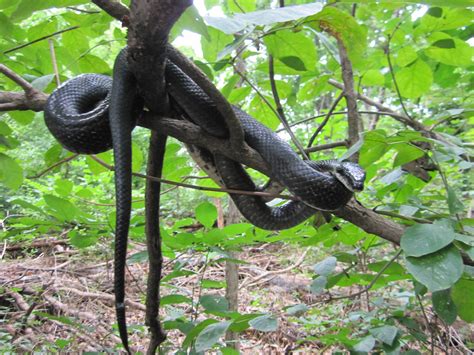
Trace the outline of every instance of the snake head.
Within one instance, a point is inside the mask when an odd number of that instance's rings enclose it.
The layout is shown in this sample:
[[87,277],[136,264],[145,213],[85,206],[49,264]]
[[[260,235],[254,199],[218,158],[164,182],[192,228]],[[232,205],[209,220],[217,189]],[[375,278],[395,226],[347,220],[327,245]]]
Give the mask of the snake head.
[[336,179],[340,182],[349,190],[353,192],[357,192],[362,191],[364,187],[364,183],[366,175],[365,171],[357,164],[349,161],[343,161],[338,164],[332,172]]

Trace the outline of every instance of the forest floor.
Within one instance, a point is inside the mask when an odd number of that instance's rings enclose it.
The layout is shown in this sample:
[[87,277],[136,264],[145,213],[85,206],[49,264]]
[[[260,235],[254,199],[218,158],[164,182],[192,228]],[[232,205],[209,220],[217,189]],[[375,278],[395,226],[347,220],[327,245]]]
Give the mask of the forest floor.
[[[121,343],[115,327],[112,262],[97,251],[77,250],[70,247],[64,239],[47,239],[36,241],[35,247],[22,245],[4,247],[0,267],[0,352],[117,352]],[[284,312],[285,307],[301,303],[317,305],[327,301],[327,297],[313,295],[309,290],[312,277],[305,275],[311,267],[306,253],[287,247],[277,246],[273,244],[245,249],[238,257],[249,263],[239,265],[239,313],[273,313],[278,315],[278,330],[273,332],[260,332],[249,330],[239,334],[241,353],[320,353],[341,350],[335,347],[326,348],[308,336],[316,335],[324,329],[314,325],[310,330]],[[138,258],[146,248],[143,244],[132,243],[129,254],[138,256],[127,267],[127,303],[130,340],[134,352],[146,352],[148,336],[144,323],[147,268],[146,260]],[[205,294],[216,294],[224,296],[224,289],[204,288],[198,287],[204,278],[223,282],[225,269],[223,263],[208,264],[201,254],[196,253],[179,256],[195,274],[174,278],[167,282],[167,287],[162,287],[162,296],[173,293],[178,293],[196,299]],[[199,321],[213,316],[206,314],[193,314],[193,308],[189,303],[162,307],[162,319],[171,319],[180,313]],[[367,300],[363,297],[340,302],[332,314],[325,317],[347,318],[349,312],[367,307]],[[176,353],[185,337],[179,330],[169,330],[163,353]],[[450,343],[456,344],[474,329],[463,323],[450,328]],[[449,354],[465,354],[468,350],[460,345],[449,347]],[[176,260],[165,259],[163,275],[170,273]],[[347,288],[346,292],[358,291]],[[429,311],[427,317],[435,316]],[[111,252],[104,247],[109,257]]]

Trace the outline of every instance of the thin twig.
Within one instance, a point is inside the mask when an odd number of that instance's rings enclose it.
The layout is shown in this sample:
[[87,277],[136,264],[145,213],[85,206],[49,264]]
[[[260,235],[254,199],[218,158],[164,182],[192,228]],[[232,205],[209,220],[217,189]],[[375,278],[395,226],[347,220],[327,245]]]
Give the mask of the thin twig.
[[14,47],[3,52],[3,54],[7,54],[18,50],[25,47],[29,46],[33,44],[44,40],[69,31],[74,30],[79,28],[79,26],[73,26],[53,33],[39,38],[34,40],[15,47]]
[[317,136],[322,130],[324,128],[336,107],[337,105],[344,96],[344,92],[341,92],[341,93],[334,101],[330,109],[326,115],[324,119],[313,134],[309,140],[307,147],[310,148],[312,145]]
[[50,52],[53,68],[56,81],[56,85],[59,86],[61,85],[60,77],[59,76],[59,72],[57,64],[56,56],[55,52],[54,43],[52,39],[48,39],[48,41]]
[[[138,173],[132,173],[132,175],[149,180],[182,187],[204,191],[222,192],[246,195],[259,196],[270,198],[278,198],[290,200],[300,200],[298,197],[290,195],[276,195],[263,192],[255,191],[250,191],[230,189],[206,187],[183,183],[160,178],[155,177],[144,174]],[[91,154],[91,158],[109,170],[113,171],[115,167],[92,155]]]
[[334,297],[331,296],[330,300],[333,301],[333,300],[337,300],[349,298],[353,298],[361,295],[365,293],[371,289],[383,273],[400,255],[402,253],[402,249],[399,249],[395,255],[389,260],[375,276],[373,280],[363,289],[362,290],[352,294],[342,296]]
[[304,149],[304,148],[292,131],[290,127],[282,106],[280,100],[274,76],[274,63],[273,56],[269,54],[269,76],[271,88],[275,103],[276,107],[276,112],[277,116],[287,132],[290,136],[293,142],[298,149],[305,160],[309,160],[309,158]]
[[74,159],[80,155],[78,154],[74,154],[61,160],[53,164],[37,174],[32,176],[27,176],[28,179],[36,179],[40,177],[41,177],[47,173],[60,165],[64,164]]
[[394,29],[390,35],[388,35],[388,40],[385,49],[387,57],[387,60],[392,79],[393,82],[401,105],[404,113],[410,120],[414,119],[409,115],[408,111],[405,106],[398,84],[396,80],[395,75],[393,68],[392,61],[391,63],[390,47],[391,41],[396,32],[400,27],[404,20],[405,19],[401,19]]

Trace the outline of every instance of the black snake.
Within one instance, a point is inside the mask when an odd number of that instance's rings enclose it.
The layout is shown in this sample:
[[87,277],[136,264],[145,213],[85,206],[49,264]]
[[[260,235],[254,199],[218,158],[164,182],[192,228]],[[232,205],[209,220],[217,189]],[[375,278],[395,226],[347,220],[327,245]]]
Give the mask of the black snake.
[[[50,131],[65,148],[77,153],[94,154],[114,148],[116,196],[115,259],[115,287],[117,318],[120,333],[124,346],[128,351],[128,343],[125,322],[124,291],[124,272],[131,204],[131,132],[135,124],[135,118],[142,109],[142,100],[138,97],[134,77],[128,69],[127,60],[127,51],[123,50],[115,61],[113,79],[99,74],[85,74],[68,81],[54,91],[49,98],[45,110],[45,121]],[[298,224],[314,214],[314,208],[322,210],[335,210],[345,205],[356,191],[362,190],[365,177],[364,171],[356,164],[349,162],[329,161],[311,162],[301,160],[288,144],[282,140],[273,132],[236,107],[232,108],[242,124],[246,142],[257,151],[271,168],[271,175],[302,201],[291,201],[276,207],[269,207],[260,197],[254,196],[230,194],[245,218],[258,227],[273,230],[289,228]],[[210,98],[173,62],[168,61],[165,74],[169,93],[176,111],[182,112],[186,118],[200,126],[208,133],[223,138],[229,135],[223,118]],[[219,154],[215,154],[212,159],[226,188],[255,191],[257,188],[241,165]]]

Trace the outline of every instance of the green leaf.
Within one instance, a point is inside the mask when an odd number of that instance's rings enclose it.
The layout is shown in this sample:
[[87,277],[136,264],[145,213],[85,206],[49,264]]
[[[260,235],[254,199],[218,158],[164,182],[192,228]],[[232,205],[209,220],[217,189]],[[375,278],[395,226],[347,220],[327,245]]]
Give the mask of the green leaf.
[[132,142],[132,170],[135,172],[139,172],[143,163],[143,154],[140,147],[134,142]]
[[190,331],[189,332],[186,337],[181,346],[185,349],[189,348],[194,340],[202,331],[204,329],[210,325],[218,323],[218,321],[214,319],[206,319],[198,324]]
[[203,19],[195,6],[189,6],[184,12],[176,22],[170,32],[170,37],[173,39],[180,35],[184,30],[188,30],[196,33],[208,39],[209,39],[208,29]]
[[307,69],[304,63],[299,57],[295,56],[287,56],[279,58],[281,62],[282,62],[287,66],[297,71],[307,71]]
[[99,236],[90,232],[88,233],[82,233],[76,230],[72,230],[68,235],[70,244],[79,249],[85,248],[91,246],[95,244],[99,238]]
[[72,181],[63,179],[57,179],[55,182],[55,192],[64,197],[69,197],[72,191],[74,185]]
[[75,205],[68,200],[52,195],[46,194],[43,197],[47,205],[55,211],[55,216],[61,220],[66,221],[73,221],[79,213],[79,211]]
[[336,266],[337,260],[335,257],[331,256],[318,263],[313,266],[313,270],[319,275],[324,276],[329,276],[334,270]]
[[364,73],[361,80],[361,84],[365,86],[383,86],[385,83],[385,78],[383,74],[380,71],[376,69],[370,69]]
[[355,18],[348,13],[335,7],[327,6],[321,11],[307,20],[314,20],[316,21],[308,24],[318,30],[329,32],[335,36],[339,36],[342,40],[351,60],[354,62],[359,60],[363,56],[367,46],[367,28],[358,24]]
[[211,349],[214,344],[223,336],[232,322],[230,321],[225,321],[223,322],[215,323],[209,325],[201,331],[196,339],[195,348],[197,352],[202,352]]
[[375,338],[371,336],[366,336],[368,337],[363,338],[360,342],[355,345],[354,345],[353,349],[358,352],[368,353],[374,348],[376,340]]
[[452,288],[451,297],[455,304],[457,308],[458,314],[460,318],[467,322],[472,323],[474,322],[474,280],[465,278],[461,278]]
[[394,161],[394,167],[402,165],[422,157],[426,153],[421,149],[414,145],[406,143],[401,143],[392,145],[390,145],[397,150],[397,154]]
[[31,15],[34,11],[42,10],[55,7],[58,8],[63,7],[83,4],[89,2],[86,0],[46,0],[36,1],[26,0],[22,0],[12,15],[12,19],[19,20],[24,19]]
[[310,288],[310,290],[313,294],[318,295],[324,292],[325,287],[326,289],[327,281],[327,277],[325,276],[320,276],[318,277],[312,281]]
[[450,325],[456,320],[457,315],[457,311],[456,306],[452,299],[450,294],[452,290],[448,289],[447,290],[443,290],[432,293],[432,297],[433,307],[437,315],[445,322]]
[[385,326],[369,329],[370,334],[376,338],[377,339],[386,344],[391,346],[393,343],[396,337],[398,332],[398,328],[394,326],[386,325],[388,326]]
[[261,26],[270,25],[277,23],[297,20],[314,14],[318,12],[323,8],[321,4],[317,3],[308,4],[300,5],[250,12],[243,14],[235,14],[232,18],[212,17],[205,17],[206,22],[211,26],[212,26],[227,34],[233,34],[242,30],[250,26],[257,25]]
[[285,64],[291,70],[286,70],[275,65],[275,72],[281,74],[298,74],[299,71],[314,70],[316,65],[316,48],[313,41],[310,37],[306,36],[304,32],[293,32],[289,30],[283,30],[264,37],[264,42],[268,51],[274,58],[279,60]]
[[450,288],[461,277],[464,267],[460,252],[454,246],[450,246],[431,254],[416,258],[417,257],[406,257],[407,264],[407,268],[412,275],[420,282],[426,286],[429,290],[433,292]]
[[196,219],[206,227],[208,228],[212,227],[212,226],[217,218],[217,211],[216,207],[212,204],[208,202],[203,202],[195,209]]
[[395,78],[402,96],[408,98],[418,98],[429,90],[433,81],[433,74],[431,68],[422,60],[418,59],[413,64],[403,68],[395,74]]
[[260,316],[253,319],[249,321],[250,326],[254,329],[260,331],[267,332],[276,331],[278,328],[278,321],[274,315],[272,314],[266,314],[261,316]]
[[397,63],[400,67],[404,67],[412,63],[418,58],[418,54],[412,46],[405,46],[401,48],[400,49],[397,54]]
[[434,41],[431,46],[425,49],[424,52],[427,56],[440,62],[441,63],[454,66],[466,67],[472,64],[471,58],[474,54],[473,48],[469,46],[469,44],[457,38],[451,38],[444,33],[434,38],[446,37]]
[[226,285],[227,284],[223,281],[218,281],[207,279],[203,279],[201,282],[201,287],[207,289],[217,289],[224,288]]
[[31,82],[31,85],[36,89],[40,91],[44,91],[48,85],[52,82],[54,78],[54,74],[50,74],[38,78]]
[[417,257],[429,254],[439,250],[447,246],[455,239],[455,231],[443,225],[433,224],[417,224],[407,228],[404,233],[401,239],[401,246],[407,256],[413,256]]
[[461,212],[465,210],[465,208],[463,204],[458,198],[456,192],[450,187],[449,186],[447,190],[448,194],[448,203],[450,214],[454,215],[455,214],[459,212]]
[[208,62],[214,62],[218,59],[218,55],[225,47],[225,46],[233,41],[233,36],[227,35],[222,32],[211,27],[207,29],[209,34],[209,39],[202,37],[201,40],[201,45],[204,57]]
[[169,305],[169,304],[192,303],[192,299],[188,297],[182,295],[176,294],[170,294],[172,295],[168,295],[161,297],[160,302],[160,306]]
[[303,304],[299,304],[291,306],[287,308],[286,307],[286,311],[289,315],[299,317],[301,316],[309,310],[309,308],[307,305]]
[[21,185],[23,181],[23,170],[19,164],[12,158],[7,155],[0,153],[0,180],[4,185],[13,190],[18,189]]
[[218,295],[204,295],[200,297],[200,304],[203,306],[206,311],[211,312],[224,312],[228,310],[228,302],[226,298]]

